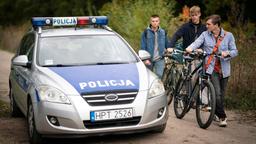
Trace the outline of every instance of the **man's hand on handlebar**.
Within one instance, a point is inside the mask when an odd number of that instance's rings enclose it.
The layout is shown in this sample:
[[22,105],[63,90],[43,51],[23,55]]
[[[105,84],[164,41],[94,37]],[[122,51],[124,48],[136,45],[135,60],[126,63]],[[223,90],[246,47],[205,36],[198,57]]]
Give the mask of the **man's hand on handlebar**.
[[167,48],[167,52],[170,53],[172,53],[174,49],[175,48]]
[[203,54],[203,50],[200,48],[198,49],[197,49],[194,51],[198,54]]
[[186,50],[187,53],[192,53],[193,49],[189,47],[187,47]]
[[197,54],[202,54],[203,52],[203,50],[199,48],[200,49],[193,50],[192,48],[188,47],[187,46],[186,51],[187,53],[191,54],[193,52]]
[[152,64],[151,63],[149,59],[145,60],[144,59],[143,63],[148,66]]
[[230,52],[228,51],[222,51],[221,54],[222,58],[224,58],[230,56]]

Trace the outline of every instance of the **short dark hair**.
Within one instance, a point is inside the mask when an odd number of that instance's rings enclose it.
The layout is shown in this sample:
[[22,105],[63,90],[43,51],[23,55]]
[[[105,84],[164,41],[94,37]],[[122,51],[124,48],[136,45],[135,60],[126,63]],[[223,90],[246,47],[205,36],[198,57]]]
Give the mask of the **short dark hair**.
[[210,18],[211,19],[213,24],[216,25],[217,23],[219,27],[221,23],[221,17],[219,15],[215,14],[214,15],[208,16],[206,19],[207,22]]
[[159,15],[155,14],[151,15],[151,18],[160,18]]

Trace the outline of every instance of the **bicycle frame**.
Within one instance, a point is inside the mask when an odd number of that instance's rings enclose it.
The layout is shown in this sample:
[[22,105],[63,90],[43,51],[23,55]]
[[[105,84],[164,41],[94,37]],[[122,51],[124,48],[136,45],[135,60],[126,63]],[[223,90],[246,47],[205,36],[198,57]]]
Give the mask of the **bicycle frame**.
[[[192,72],[191,71],[192,61],[196,60],[195,59],[190,57],[185,58],[185,68],[187,68],[187,72],[185,72],[185,80],[184,78],[183,82],[188,82],[187,88],[188,92],[188,110],[192,105],[193,98],[196,101],[197,92],[202,88],[202,80],[208,80],[209,77],[206,75],[205,68],[205,63],[204,58],[200,58],[200,62]],[[196,76],[196,81],[193,86],[192,84],[192,77],[197,74],[198,72],[197,78]],[[199,97],[201,97],[202,93],[199,93]],[[197,90],[197,86],[198,86],[199,89]]]

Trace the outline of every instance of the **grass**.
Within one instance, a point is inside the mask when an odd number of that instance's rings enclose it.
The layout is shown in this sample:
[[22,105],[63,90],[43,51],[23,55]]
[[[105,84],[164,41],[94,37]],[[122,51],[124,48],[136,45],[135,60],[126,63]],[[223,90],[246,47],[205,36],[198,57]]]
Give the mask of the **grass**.
[[229,96],[225,97],[225,104],[228,109],[238,109],[243,111],[247,111],[256,110],[256,97],[251,95],[250,96],[246,96],[242,97],[243,96],[237,97],[231,97]]
[[4,102],[0,100],[0,117],[9,117],[10,115],[10,108],[8,104],[9,103]]

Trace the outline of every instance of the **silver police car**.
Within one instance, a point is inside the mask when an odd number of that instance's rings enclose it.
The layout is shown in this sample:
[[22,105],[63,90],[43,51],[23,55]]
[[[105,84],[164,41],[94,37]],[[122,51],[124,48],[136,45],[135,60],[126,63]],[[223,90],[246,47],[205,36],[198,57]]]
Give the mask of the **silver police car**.
[[16,54],[12,60],[11,71],[9,79],[11,112],[13,116],[18,116],[23,113],[27,118],[30,142],[33,143],[40,143],[44,137],[65,137],[113,134],[114,133],[130,133],[153,130],[160,132],[164,131],[168,117],[168,111],[167,100],[162,82],[156,75],[146,68],[142,61],[151,56],[145,51],[139,51],[139,57],[123,38],[107,26],[108,18],[105,16],[89,17],[36,17],[32,18],[32,23],[33,27],[22,39]]

